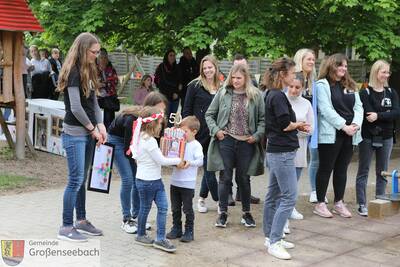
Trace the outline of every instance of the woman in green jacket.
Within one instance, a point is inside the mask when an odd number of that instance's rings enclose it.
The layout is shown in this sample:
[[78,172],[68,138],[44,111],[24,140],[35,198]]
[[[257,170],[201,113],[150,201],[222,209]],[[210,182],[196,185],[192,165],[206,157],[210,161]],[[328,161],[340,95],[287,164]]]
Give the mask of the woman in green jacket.
[[264,103],[260,91],[252,85],[248,67],[242,64],[233,66],[223,87],[218,91],[206,113],[205,118],[211,134],[211,140],[208,151],[208,162],[207,167],[209,171],[220,171],[219,183],[218,188],[220,199],[219,206],[221,212],[216,223],[216,227],[226,227],[227,220],[228,195],[230,190],[233,174],[233,169],[236,169],[236,182],[240,188],[243,214],[241,223],[248,227],[255,227],[255,222],[250,212],[250,176],[262,175],[264,171],[263,164],[263,155],[261,148],[260,141],[263,137],[265,124],[264,119]]

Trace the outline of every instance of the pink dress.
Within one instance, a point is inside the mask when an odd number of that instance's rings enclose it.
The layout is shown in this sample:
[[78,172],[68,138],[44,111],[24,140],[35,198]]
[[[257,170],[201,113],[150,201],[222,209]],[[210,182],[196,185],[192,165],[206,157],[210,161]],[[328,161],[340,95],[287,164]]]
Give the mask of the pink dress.
[[146,88],[144,87],[140,87],[134,91],[133,99],[136,105],[142,105],[146,96],[148,95],[150,91]]

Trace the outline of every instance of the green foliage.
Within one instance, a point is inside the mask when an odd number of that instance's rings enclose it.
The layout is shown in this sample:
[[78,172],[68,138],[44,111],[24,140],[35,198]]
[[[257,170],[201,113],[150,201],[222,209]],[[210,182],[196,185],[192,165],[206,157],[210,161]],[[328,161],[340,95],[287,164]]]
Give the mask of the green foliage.
[[137,53],[162,55],[167,48],[180,49],[185,46],[190,46],[193,50],[202,49],[212,46],[217,57],[229,56],[237,52],[250,56],[266,56],[273,58],[286,54],[292,55],[300,47],[309,47],[313,49],[323,49],[327,54],[342,51],[347,47],[355,47],[360,55],[370,61],[380,58],[390,59],[396,49],[400,49],[400,9],[398,0],[290,0],[280,1],[266,0],[262,1],[254,0],[137,0],[133,1],[123,0],[66,0],[29,0],[30,5],[46,31],[40,35],[35,37],[27,36],[28,42],[35,42],[40,45],[57,46],[66,51],[79,32],[88,31],[96,33],[107,48],[119,48]]

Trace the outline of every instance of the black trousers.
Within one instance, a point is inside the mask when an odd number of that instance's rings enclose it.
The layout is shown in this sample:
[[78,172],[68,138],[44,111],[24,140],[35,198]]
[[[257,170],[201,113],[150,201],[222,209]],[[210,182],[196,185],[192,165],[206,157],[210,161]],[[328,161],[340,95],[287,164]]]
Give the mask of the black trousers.
[[180,228],[182,227],[182,208],[186,218],[185,229],[193,229],[194,221],[193,199],[194,195],[194,189],[179,187],[172,185],[170,187],[170,192],[171,206],[173,218],[173,226]]
[[250,212],[250,176],[247,174],[249,166],[255,151],[255,144],[250,144],[245,141],[239,141],[228,135],[221,141],[218,141],[219,149],[224,165],[224,170],[220,172],[219,183],[218,185],[220,210],[226,213],[228,205],[228,196],[232,189],[233,169],[236,168],[236,177],[235,175],[236,182],[240,190],[242,205],[242,212]]
[[318,144],[319,160],[319,166],[316,177],[316,189],[318,202],[324,202],[331,174],[333,170],[333,185],[335,198],[334,199],[335,202],[342,200],[344,196],[347,179],[347,169],[352,157],[353,152],[352,137],[347,135],[342,131],[337,131],[336,136],[335,144]]
[[103,122],[105,126],[106,130],[107,128],[107,131],[112,122],[115,118],[115,111],[109,110],[108,109],[104,109],[103,112]]

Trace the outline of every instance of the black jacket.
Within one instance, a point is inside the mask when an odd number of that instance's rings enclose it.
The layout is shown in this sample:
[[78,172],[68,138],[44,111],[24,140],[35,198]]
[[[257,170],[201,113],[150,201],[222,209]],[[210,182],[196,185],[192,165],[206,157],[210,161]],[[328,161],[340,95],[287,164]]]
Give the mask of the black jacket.
[[131,155],[125,155],[129,148],[132,135],[132,128],[134,121],[138,118],[135,116],[130,114],[126,114],[124,115],[120,114],[113,120],[108,129],[108,134],[113,135],[120,137],[124,139],[124,150],[125,156],[129,157]]
[[193,80],[199,76],[199,69],[197,63],[193,57],[191,60],[187,60],[183,55],[180,59],[178,66],[180,71],[182,88],[186,89],[188,84]]
[[[380,136],[384,139],[392,138],[396,120],[400,115],[399,99],[397,94],[395,90],[387,87],[384,88],[384,92],[378,92],[374,91],[372,87],[368,87],[368,89],[361,90],[359,94],[361,100],[363,104],[364,112],[364,119],[362,125],[362,129],[361,134],[364,139],[371,139],[373,135]],[[366,120],[367,112],[376,112],[378,116],[377,120],[371,123]],[[382,101],[385,97],[385,102]]]
[[204,155],[207,155],[208,146],[210,141],[210,132],[205,120],[205,114],[214,97],[215,96],[211,94],[205,89],[200,81],[196,79],[189,83],[187,88],[187,92],[183,109],[182,113],[182,117],[185,117],[193,115],[200,121],[200,129],[196,136],[196,140],[198,140],[203,147]]

